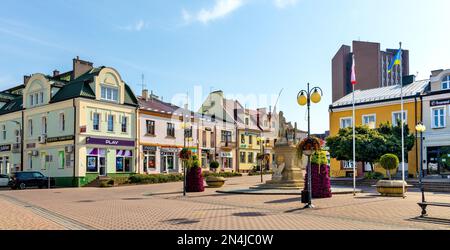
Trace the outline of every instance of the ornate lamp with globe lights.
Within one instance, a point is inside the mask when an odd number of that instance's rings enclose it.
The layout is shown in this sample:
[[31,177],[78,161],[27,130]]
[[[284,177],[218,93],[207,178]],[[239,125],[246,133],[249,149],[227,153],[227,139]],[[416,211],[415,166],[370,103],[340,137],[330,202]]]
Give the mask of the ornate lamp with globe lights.
[[419,122],[415,128],[418,133],[420,133],[420,148],[421,146],[420,155],[420,161],[419,176],[419,180],[422,196],[422,203],[426,202],[425,201],[424,189],[423,184],[423,143],[423,134],[426,130],[426,126],[421,122]]
[[[307,106],[308,120],[308,139],[312,138],[311,137],[310,124],[310,112],[311,102],[315,104],[319,103],[321,101],[323,94],[322,88],[316,87],[310,89],[310,85],[308,82],[307,86],[307,90],[302,90],[298,93],[297,98],[297,103],[301,106]],[[309,152],[305,152],[308,157],[308,165],[307,169],[308,179],[308,204],[304,208],[314,208],[314,205],[312,203],[312,187],[311,164],[311,154]]]

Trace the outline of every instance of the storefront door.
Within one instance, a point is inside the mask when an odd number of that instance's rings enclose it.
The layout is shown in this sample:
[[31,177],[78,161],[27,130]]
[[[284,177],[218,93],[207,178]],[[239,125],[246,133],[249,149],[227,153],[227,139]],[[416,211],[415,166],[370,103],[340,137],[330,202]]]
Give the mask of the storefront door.
[[99,159],[99,175],[102,176],[106,176],[107,174],[107,170],[106,157],[104,156],[100,156]]

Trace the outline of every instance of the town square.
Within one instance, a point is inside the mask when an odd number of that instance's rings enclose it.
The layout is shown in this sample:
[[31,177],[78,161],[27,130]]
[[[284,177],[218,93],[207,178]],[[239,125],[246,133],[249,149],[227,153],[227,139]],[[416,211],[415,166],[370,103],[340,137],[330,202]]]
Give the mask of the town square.
[[[437,24],[447,24],[448,19],[433,14],[437,6],[450,7],[449,1],[435,0],[432,4],[425,1],[330,1],[326,3],[304,0],[249,0],[137,1],[131,5],[124,2],[46,0],[37,2],[5,0],[0,11],[0,191],[0,230],[79,231],[172,231],[170,243],[180,246],[201,246],[208,249],[218,244],[241,247],[278,244],[281,238],[263,232],[286,230],[318,231],[377,230],[450,230],[450,81],[449,48]],[[395,18],[400,13],[423,12],[423,19]],[[222,238],[214,238],[212,233],[222,233]],[[205,231],[212,235],[193,234]],[[315,18],[318,9],[322,17]]]

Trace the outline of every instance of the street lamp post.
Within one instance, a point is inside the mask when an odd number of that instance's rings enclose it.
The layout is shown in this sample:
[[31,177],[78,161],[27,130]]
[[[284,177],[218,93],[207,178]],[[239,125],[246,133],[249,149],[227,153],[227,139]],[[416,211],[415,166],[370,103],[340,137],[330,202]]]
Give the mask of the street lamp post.
[[[308,126],[308,139],[311,138],[310,119],[310,112],[311,102],[316,103],[316,104],[320,102],[323,95],[323,92],[321,88],[317,87],[310,89],[310,85],[308,82],[307,86],[307,90],[302,90],[298,93],[297,97],[297,101],[300,106],[307,106]],[[312,182],[311,159],[311,155],[308,155],[308,165],[307,169],[308,181],[307,179],[308,185],[308,204],[304,207],[307,208],[314,208],[314,205],[312,203]]]
[[24,165],[24,138],[23,127],[21,123],[16,121],[11,121],[14,122],[18,127],[19,125],[19,132],[21,148],[20,150],[21,158],[21,165],[20,167],[22,171],[24,168],[23,163]]
[[423,183],[423,134],[426,130],[426,126],[421,122],[416,126],[416,131],[420,133],[420,148],[421,146],[420,155],[420,159],[419,178],[419,182],[422,195],[422,203],[425,203],[425,197]]
[[261,154],[260,157],[261,157],[260,160],[260,167],[261,183],[265,182],[263,180],[263,172],[264,156],[265,156],[264,153],[264,144],[263,144],[265,140],[265,138],[263,137],[258,137],[257,140],[259,141],[260,145],[260,151],[261,149],[260,154]]

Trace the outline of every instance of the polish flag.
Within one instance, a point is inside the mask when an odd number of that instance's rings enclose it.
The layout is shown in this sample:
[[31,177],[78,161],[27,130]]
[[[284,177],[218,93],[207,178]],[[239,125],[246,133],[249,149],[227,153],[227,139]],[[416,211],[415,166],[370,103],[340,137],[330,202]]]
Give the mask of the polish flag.
[[357,83],[356,79],[355,64],[355,58],[353,54],[352,68],[351,77],[351,83],[354,85],[358,84]]

